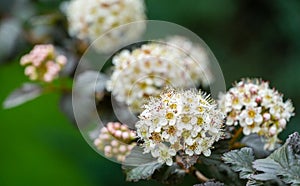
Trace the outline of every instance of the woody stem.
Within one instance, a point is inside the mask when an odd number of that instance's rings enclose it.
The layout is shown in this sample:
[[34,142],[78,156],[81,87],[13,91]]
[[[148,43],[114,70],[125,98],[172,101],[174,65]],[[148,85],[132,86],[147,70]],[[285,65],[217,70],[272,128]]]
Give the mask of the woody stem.
[[239,128],[235,133],[233,137],[232,138],[229,143],[230,147],[233,147],[234,145],[241,135],[243,130],[243,128]]

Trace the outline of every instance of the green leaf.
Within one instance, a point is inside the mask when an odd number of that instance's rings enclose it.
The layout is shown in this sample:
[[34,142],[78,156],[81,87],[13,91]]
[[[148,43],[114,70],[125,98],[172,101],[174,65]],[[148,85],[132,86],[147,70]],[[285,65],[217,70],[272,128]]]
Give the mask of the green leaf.
[[[271,151],[265,150],[264,147],[265,143],[263,141],[263,137],[258,135],[259,134],[249,134],[251,135],[244,136],[241,141],[241,143],[246,145],[247,147],[251,147],[253,149],[255,157],[258,158],[264,158],[271,154]],[[277,143],[276,146],[277,147],[281,146]]]
[[253,166],[257,171],[261,171],[262,173],[251,176],[254,179],[263,181],[272,180],[280,177],[282,181],[288,184],[293,184],[295,185],[300,184],[300,161],[299,157],[294,154],[295,149],[292,148],[296,145],[294,144],[299,144],[299,134],[294,132],[289,138],[285,144],[280,148],[275,151],[268,157],[264,159],[260,159],[253,162]]
[[193,186],[224,186],[224,184],[219,182],[211,181],[206,182],[201,184],[197,184]]
[[229,148],[229,144],[230,138],[226,138],[226,139],[218,141],[218,142],[214,144],[214,148],[215,147],[212,151],[212,152],[211,156],[207,157],[206,157],[202,155],[198,158],[203,166],[203,170],[207,170],[206,171],[210,176],[215,178],[217,180],[221,181],[226,185],[230,186],[241,185],[245,185],[241,179],[240,181],[238,174],[232,170],[229,166],[222,161],[222,155],[227,152],[228,152]]
[[173,165],[171,166],[164,165],[163,167],[155,171],[153,175],[152,174],[152,178],[164,184],[173,185],[174,185],[178,184],[182,182],[186,173],[183,169],[181,169],[177,163],[173,163]]
[[36,98],[41,95],[42,91],[41,85],[40,87],[39,85],[32,83],[24,83],[21,87],[13,91],[5,100],[3,104],[3,107],[6,109],[15,107],[20,105],[31,100]]
[[153,175],[154,171],[162,167],[162,163],[157,162],[157,159],[153,158],[150,153],[146,154],[143,153],[143,149],[141,147],[137,146],[132,149],[131,153],[127,156],[124,163],[123,164],[123,169],[125,169],[126,176],[126,180],[129,181],[137,181],[143,179],[148,179]]
[[224,154],[223,157],[222,157],[225,162],[225,163],[230,164],[232,169],[237,172],[240,172],[240,178],[244,179],[248,179],[254,172],[253,168],[252,167],[252,163],[254,160],[253,150],[250,148],[249,148],[246,147],[239,150],[233,150],[229,152]]

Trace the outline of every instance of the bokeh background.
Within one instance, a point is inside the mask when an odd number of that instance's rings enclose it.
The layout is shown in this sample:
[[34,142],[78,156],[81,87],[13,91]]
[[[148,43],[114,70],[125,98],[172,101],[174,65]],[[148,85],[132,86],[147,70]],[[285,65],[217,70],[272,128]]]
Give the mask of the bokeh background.
[[[199,0],[168,0],[162,1],[146,0],[147,14],[149,19],[170,21],[188,28],[200,36],[212,50],[218,60],[223,72],[228,89],[233,82],[245,77],[261,77],[268,81],[288,98],[292,99],[296,110],[296,115],[289,123],[286,130],[281,134],[281,139],[285,139],[292,131],[300,131],[300,117],[297,113],[300,106],[300,0],[294,0]],[[19,107],[7,110],[0,109],[0,186],[21,185],[70,185],[75,186],[130,185],[135,186],[160,185],[153,181],[148,182],[127,183],[119,165],[105,159],[91,149],[84,140],[78,130],[64,115],[58,107],[60,96],[56,94],[47,94],[33,101],[27,103]],[[46,42],[50,40],[54,43],[62,37],[61,33],[51,28],[52,20],[59,11],[60,1],[56,0],[0,0],[0,104],[11,91],[27,80],[23,73],[24,68],[19,65],[19,58],[32,48],[32,42]],[[184,185],[191,185],[197,182],[194,178],[188,177]],[[59,21],[55,21],[55,28],[65,27]],[[26,29],[34,24],[34,29],[24,33]]]

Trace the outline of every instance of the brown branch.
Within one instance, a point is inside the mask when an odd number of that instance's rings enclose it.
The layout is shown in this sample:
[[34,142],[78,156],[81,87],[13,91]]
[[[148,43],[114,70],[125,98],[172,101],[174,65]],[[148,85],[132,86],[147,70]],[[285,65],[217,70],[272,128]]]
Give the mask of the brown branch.
[[194,174],[195,174],[196,177],[199,181],[206,182],[210,180],[202,174],[199,170],[195,170]]
[[230,149],[234,149],[236,146],[240,146],[241,144],[236,141],[240,138],[240,137],[242,133],[243,129],[244,128],[239,128],[235,133],[233,137],[232,138],[229,143],[230,147]]

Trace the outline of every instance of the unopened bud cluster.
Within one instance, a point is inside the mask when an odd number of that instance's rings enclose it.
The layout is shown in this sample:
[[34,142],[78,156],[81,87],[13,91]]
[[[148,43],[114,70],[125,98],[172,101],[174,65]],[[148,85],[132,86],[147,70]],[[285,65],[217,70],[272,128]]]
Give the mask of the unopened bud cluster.
[[136,143],[132,141],[136,138],[136,135],[134,131],[130,130],[127,126],[128,125],[121,124],[117,122],[109,122],[106,127],[103,127],[100,132],[99,137],[94,140],[94,144],[97,148],[99,150],[103,152],[106,157],[113,158],[120,162],[123,162],[128,154],[130,153],[132,149],[136,144]]
[[220,95],[219,106],[223,112],[227,113],[226,125],[240,125],[243,129],[244,135],[248,135],[252,133],[256,133],[266,138],[265,149],[272,150],[275,148],[275,145],[278,140],[278,134],[285,128],[288,121],[293,114],[294,108],[290,100],[283,102],[283,95],[274,89],[271,89],[268,82],[261,81],[256,79],[251,80],[247,79],[249,80],[244,80],[238,83],[225,94]]
[[21,59],[20,63],[22,66],[26,66],[25,71],[25,75],[30,76],[28,77],[32,80],[37,80],[46,82],[50,82],[57,78],[60,72],[67,62],[67,58],[63,55],[58,55],[55,51],[55,47],[52,45],[48,44],[46,45],[37,45],[31,50],[29,54],[24,55]]

